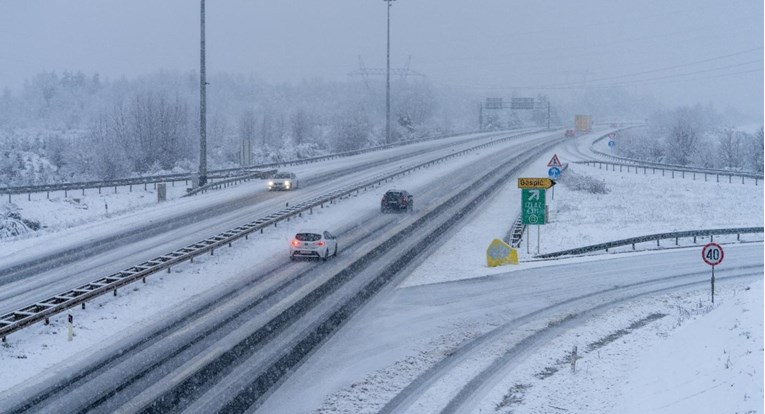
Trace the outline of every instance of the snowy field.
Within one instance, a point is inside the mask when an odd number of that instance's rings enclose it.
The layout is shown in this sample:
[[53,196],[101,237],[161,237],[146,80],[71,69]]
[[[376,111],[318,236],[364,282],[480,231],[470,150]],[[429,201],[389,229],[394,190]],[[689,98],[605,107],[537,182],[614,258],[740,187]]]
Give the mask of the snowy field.
[[[594,413],[625,412],[686,412],[676,395],[683,392],[691,407],[703,407],[707,399],[729,401],[728,412],[762,412],[763,287],[762,281],[719,288],[720,299],[715,307],[695,307],[706,291],[694,291],[675,297],[646,298],[628,306],[615,309],[588,323],[587,335],[577,341],[584,346],[647,311],[677,306],[690,310],[686,318],[667,317],[584,356],[575,373],[535,380],[533,375],[521,384],[522,402],[502,405],[514,384],[501,384],[493,398],[480,407],[481,412],[565,412],[554,407],[577,407],[568,411]],[[334,229],[347,224],[347,210],[374,213],[384,188],[378,188],[266,232],[263,236],[221,251],[217,255],[174,267],[172,274],[161,274],[122,290],[118,298],[105,296],[92,302],[87,310],[74,309],[76,338],[68,343],[63,315],[52,319],[50,326],[37,325],[9,337],[0,350],[0,365],[17,375],[0,375],[0,395],[33,377],[60,376],[77,361],[117,346],[121,337],[136,335],[153,322],[135,309],[163,312],[201,298],[210,290],[240,283],[247,278],[247,268],[265,257],[280,261],[292,234],[300,227],[318,224]],[[549,200],[551,222],[541,229],[540,252],[549,252],[635,236],[678,230],[763,225],[763,195],[761,186],[682,180],[606,171],[580,165],[570,165],[570,171],[604,182],[609,193],[596,195],[568,189],[563,183],[555,187],[555,200]],[[484,252],[492,238],[502,238],[520,211],[520,192],[511,181],[455,234],[421,264],[401,285],[400,289],[548,266],[546,262],[532,261],[536,248],[536,231],[531,232],[531,252],[527,254],[525,242],[520,252],[522,264],[515,267],[487,268]],[[406,186],[414,193],[450,169],[475,158],[476,154],[437,166],[388,184]],[[573,342],[565,335],[527,361],[524,372],[533,373],[548,366],[552,358]],[[137,215],[140,196],[153,200],[154,194],[141,191],[108,195],[113,205]],[[73,209],[68,211],[68,223],[85,222],[98,227],[101,215]],[[325,409],[344,411],[343,399],[334,394],[321,396]],[[658,367],[667,370],[667,384],[646,383],[647,373]],[[521,175],[543,177],[551,152]],[[709,366],[686,367],[691,359],[677,358],[679,354],[708,359]],[[354,398],[369,398],[368,393],[340,388],[334,392],[346,392]],[[43,201],[52,211],[69,201]],[[224,191],[238,191],[261,184],[256,182]],[[603,258],[599,255],[587,258],[569,259],[581,262]],[[650,251],[608,255],[650,255]],[[638,249],[656,250],[649,242]],[[653,396],[640,402],[642,394]],[[172,208],[172,201],[159,209]],[[640,386],[640,396],[632,392]]]

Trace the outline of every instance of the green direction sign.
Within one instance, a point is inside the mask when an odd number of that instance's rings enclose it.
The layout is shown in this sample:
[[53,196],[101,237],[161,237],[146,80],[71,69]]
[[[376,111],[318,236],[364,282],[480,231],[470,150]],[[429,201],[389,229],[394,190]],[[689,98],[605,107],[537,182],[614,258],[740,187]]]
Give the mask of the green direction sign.
[[522,223],[527,224],[540,225],[545,224],[546,220],[545,213],[545,189],[522,189]]

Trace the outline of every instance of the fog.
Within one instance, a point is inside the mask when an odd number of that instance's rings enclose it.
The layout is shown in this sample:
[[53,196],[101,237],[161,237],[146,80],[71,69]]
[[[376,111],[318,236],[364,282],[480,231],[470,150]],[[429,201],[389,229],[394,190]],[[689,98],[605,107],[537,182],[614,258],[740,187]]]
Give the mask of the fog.
[[[512,2],[505,0],[467,2],[424,0],[413,1],[397,0],[391,6],[391,66],[404,67],[425,75],[434,85],[455,87],[484,97],[545,94],[554,99],[575,100],[584,90],[619,87],[634,95],[651,97],[665,106],[712,104],[721,111],[738,111],[757,123],[763,116],[763,3],[759,1],[721,1],[701,0],[617,2],[603,0]],[[1,1],[0,6],[0,86],[18,90],[25,80],[42,71],[80,71],[110,79],[154,73],[160,70],[193,71],[199,68],[199,2],[186,0],[132,1],[62,0]],[[207,67],[209,73],[242,73],[270,83],[310,80],[343,81],[362,64],[368,68],[385,68],[386,4],[383,0],[287,1],[229,0],[207,2]]]

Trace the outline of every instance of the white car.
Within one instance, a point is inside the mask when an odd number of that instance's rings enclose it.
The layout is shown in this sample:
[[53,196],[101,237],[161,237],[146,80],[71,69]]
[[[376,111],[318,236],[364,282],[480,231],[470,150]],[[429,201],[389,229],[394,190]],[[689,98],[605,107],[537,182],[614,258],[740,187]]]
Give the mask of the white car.
[[337,256],[338,244],[335,236],[327,231],[301,231],[296,234],[290,244],[290,259],[294,260],[298,258],[320,258],[325,261],[331,256]]
[[299,187],[299,181],[294,173],[286,172],[277,172],[268,182],[268,191],[279,190],[290,190],[295,189]]

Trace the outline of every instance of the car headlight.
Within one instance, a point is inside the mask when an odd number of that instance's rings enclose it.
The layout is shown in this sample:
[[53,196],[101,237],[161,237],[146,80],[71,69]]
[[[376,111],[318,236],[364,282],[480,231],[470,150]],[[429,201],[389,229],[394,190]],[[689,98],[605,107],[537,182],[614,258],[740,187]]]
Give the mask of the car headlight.
[[268,184],[268,186],[273,186],[274,185],[273,181],[269,181]]
[[285,181],[284,185],[287,187],[289,187],[291,184],[291,182],[289,181]]

